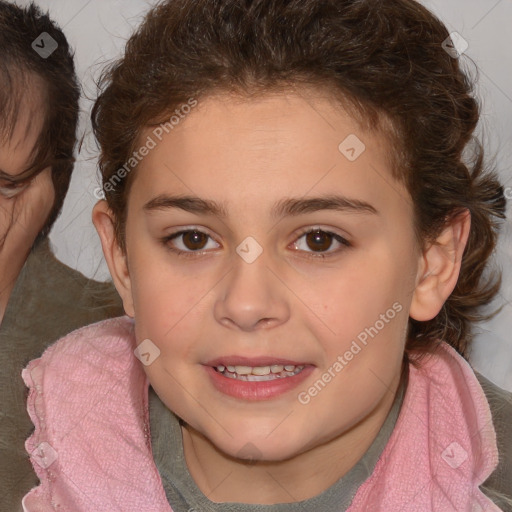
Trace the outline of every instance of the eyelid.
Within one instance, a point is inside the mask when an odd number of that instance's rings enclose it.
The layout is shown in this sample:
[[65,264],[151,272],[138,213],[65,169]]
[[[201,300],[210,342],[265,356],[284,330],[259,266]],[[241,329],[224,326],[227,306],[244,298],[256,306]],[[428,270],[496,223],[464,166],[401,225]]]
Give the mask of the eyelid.
[[204,234],[211,238],[211,239],[216,241],[214,236],[210,232],[207,228],[192,225],[188,226],[181,227],[175,231],[163,237],[168,240],[183,234],[194,231]]
[[317,231],[321,231],[325,233],[334,235],[344,239],[348,242],[350,237],[348,235],[339,233],[339,228],[337,229],[332,227],[314,224],[307,227],[301,228],[297,230],[294,236],[298,237],[311,232]]

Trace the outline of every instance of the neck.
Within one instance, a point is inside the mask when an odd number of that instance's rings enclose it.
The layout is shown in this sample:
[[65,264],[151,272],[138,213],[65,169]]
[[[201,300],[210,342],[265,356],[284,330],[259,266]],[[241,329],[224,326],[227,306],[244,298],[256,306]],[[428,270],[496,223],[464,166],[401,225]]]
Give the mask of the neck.
[[350,471],[372,444],[390,411],[400,380],[399,374],[395,383],[371,414],[361,420],[348,430],[325,442],[284,461],[272,462],[259,461],[255,463],[235,459],[221,452],[203,435],[188,425],[182,427],[183,440],[185,459],[190,472],[198,487],[209,500],[215,502],[236,502],[248,504],[263,504],[290,503],[309,499],[322,493]]

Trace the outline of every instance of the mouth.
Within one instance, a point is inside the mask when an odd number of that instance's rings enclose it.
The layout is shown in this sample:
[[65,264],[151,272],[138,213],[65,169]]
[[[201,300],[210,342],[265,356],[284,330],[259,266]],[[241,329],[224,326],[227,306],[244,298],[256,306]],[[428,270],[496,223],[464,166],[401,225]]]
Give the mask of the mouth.
[[295,389],[309,377],[314,370],[315,366],[308,363],[265,356],[249,358],[241,356],[226,356],[206,363],[204,367],[215,389],[225,395],[239,399],[252,401],[257,400],[268,400],[276,398]]
[[286,365],[276,364],[274,365],[263,366],[219,365],[213,367],[215,371],[227,378],[251,382],[263,382],[292,377],[304,371],[305,365]]

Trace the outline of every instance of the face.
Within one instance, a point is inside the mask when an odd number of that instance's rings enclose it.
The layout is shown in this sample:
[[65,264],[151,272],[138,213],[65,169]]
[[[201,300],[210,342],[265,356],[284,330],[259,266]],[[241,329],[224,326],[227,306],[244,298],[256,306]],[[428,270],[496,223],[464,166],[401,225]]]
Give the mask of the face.
[[151,383],[166,405],[224,453],[237,458],[245,447],[253,445],[264,460],[283,460],[335,440],[361,421],[374,415],[391,388],[396,389],[403,357],[407,319],[417,277],[419,253],[414,239],[412,205],[406,190],[392,178],[388,163],[389,145],[381,135],[362,130],[358,123],[327,97],[283,93],[245,101],[218,95],[204,100],[159,140],[150,128],[143,134],[141,146],[151,138],[156,144],[140,161],[129,194],[126,229],[127,274],[117,280],[128,314],[135,316],[137,343],[149,338],[152,363],[144,367]]
[[[29,250],[48,217],[54,202],[54,193],[50,167],[44,170],[31,180],[22,180],[12,183],[11,178],[21,177],[31,163],[32,153],[43,125],[44,119],[43,97],[38,91],[38,87],[34,83],[32,93],[27,94],[19,109],[18,118],[12,136],[4,142],[0,143],[0,208],[0,239],[4,240],[3,252],[11,255],[25,253]],[[9,261],[9,255],[6,255],[5,260]]]

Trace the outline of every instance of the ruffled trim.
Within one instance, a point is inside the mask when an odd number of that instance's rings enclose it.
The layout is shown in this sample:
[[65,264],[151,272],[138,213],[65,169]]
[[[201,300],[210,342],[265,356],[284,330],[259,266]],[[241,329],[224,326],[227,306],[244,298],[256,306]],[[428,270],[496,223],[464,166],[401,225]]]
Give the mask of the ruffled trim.
[[52,464],[55,464],[58,457],[55,451],[47,441],[47,437],[42,390],[42,380],[44,369],[44,364],[41,357],[30,362],[22,372],[22,378],[29,390],[27,402],[27,409],[31,420],[35,427],[34,431],[25,442],[25,448],[30,457],[34,469],[40,481],[40,485],[32,489],[22,500],[23,512],[49,512],[57,510],[52,503],[50,480],[55,477],[51,468]]

